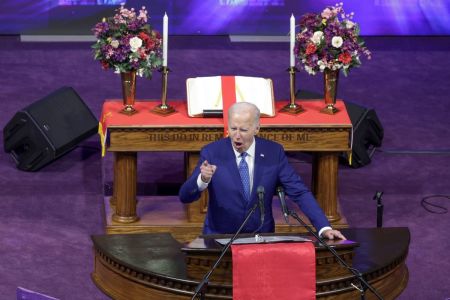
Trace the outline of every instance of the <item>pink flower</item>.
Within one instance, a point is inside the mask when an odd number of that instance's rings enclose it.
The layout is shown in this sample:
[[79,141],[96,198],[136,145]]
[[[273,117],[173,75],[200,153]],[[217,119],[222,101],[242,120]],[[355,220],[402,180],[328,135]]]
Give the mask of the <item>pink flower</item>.
[[144,49],[141,48],[138,52],[141,59],[145,59],[147,56],[147,54],[146,54]]
[[124,4],[122,4],[120,9],[119,10],[120,15],[124,18],[129,19],[131,19],[135,17],[134,7],[129,10],[125,8],[124,9]]
[[139,10],[139,15],[137,17],[138,20],[142,20],[143,22],[147,22],[148,18],[147,15],[147,10],[146,10],[144,5],[140,11]]
[[322,11],[321,15],[324,19],[328,19],[333,16],[334,16],[335,12],[329,8],[328,7],[326,8]]

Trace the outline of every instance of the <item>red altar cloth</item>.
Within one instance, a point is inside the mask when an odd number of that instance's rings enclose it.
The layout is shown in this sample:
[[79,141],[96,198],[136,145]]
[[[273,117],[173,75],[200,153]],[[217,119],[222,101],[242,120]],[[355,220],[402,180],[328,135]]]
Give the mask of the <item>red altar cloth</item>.
[[[187,111],[187,106],[185,101],[170,101],[169,104],[174,107],[177,112],[167,116],[163,116],[152,113],[151,109],[160,104],[160,101],[139,101],[135,103],[134,108],[139,112],[131,116],[120,113],[123,106],[122,100],[106,100],[103,106],[102,113],[100,119],[99,132],[104,150],[107,136],[107,128],[116,126],[125,127],[129,126],[148,127],[160,126],[163,127],[175,127],[195,125],[205,125],[215,127],[224,127],[224,119],[220,118],[197,118],[189,117]],[[311,125],[352,125],[347,113],[345,105],[342,100],[337,100],[335,107],[340,111],[332,116],[319,111],[324,108],[324,104],[323,100],[297,100],[296,104],[300,104],[305,109],[304,113],[293,115],[277,112],[289,102],[285,101],[276,101],[275,106],[277,113],[275,117],[265,117],[261,118],[261,126],[268,125],[284,126],[295,125],[302,125],[306,126]]]
[[280,299],[287,300],[293,299],[298,300],[314,300],[316,296],[316,276],[315,247],[311,242],[305,243],[285,243],[263,244],[232,245],[233,277],[233,300],[276,300]]

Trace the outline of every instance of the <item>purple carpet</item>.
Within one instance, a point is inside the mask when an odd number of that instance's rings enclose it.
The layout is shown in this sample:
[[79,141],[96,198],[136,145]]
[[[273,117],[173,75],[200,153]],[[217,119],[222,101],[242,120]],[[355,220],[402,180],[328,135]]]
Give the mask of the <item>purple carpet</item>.
[[[450,195],[450,90],[448,82],[450,75],[450,37],[373,37],[365,39],[374,56],[371,61],[363,61],[362,67],[351,71],[349,77],[340,77],[338,97],[375,110],[385,130],[383,146],[376,151],[369,165],[356,169],[341,164],[339,174],[339,196],[342,209],[351,227],[376,227],[376,203],[371,199],[376,191],[384,191],[384,227],[403,226],[409,227],[412,237],[407,263],[410,273],[409,285],[398,299],[446,299],[450,297],[450,262],[448,258],[450,214],[432,214],[421,207],[421,199],[432,194]],[[110,155],[101,160],[97,136],[83,142],[73,151],[37,172],[31,173],[18,170],[9,154],[0,151],[0,217],[2,221],[0,228],[0,299],[15,299],[17,286],[62,299],[107,299],[89,278],[94,265],[90,234],[103,234],[102,200],[104,194],[110,193],[112,167]],[[104,99],[121,97],[119,76],[102,70],[98,62],[94,61],[89,43],[19,43],[19,37],[0,37],[0,95],[1,103],[0,128],[4,127],[16,112],[62,86],[71,86],[77,91],[95,115],[99,116]],[[244,75],[273,78],[276,99],[288,99],[289,82],[286,70],[289,60],[287,43],[230,43],[226,37],[204,36],[200,37],[171,37],[169,53],[170,74],[168,96],[170,100],[185,98],[185,80],[189,77],[215,75]],[[178,187],[183,181],[182,153],[142,154],[139,159],[139,194],[149,196],[162,193],[176,195],[178,191],[170,188],[161,191],[161,187]],[[159,98],[161,85],[160,74],[156,72],[153,80],[138,79],[138,99]],[[322,78],[299,73],[296,88],[321,93]],[[309,182],[311,165],[307,155],[290,154],[290,160],[301,175]],[[449,208],[449,198],[438,198],[434,202]]]

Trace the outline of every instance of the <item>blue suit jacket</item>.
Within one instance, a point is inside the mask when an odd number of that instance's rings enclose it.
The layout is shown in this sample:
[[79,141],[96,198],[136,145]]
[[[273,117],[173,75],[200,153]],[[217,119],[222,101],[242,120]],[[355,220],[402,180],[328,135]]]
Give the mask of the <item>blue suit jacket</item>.
[[[272,198],[276,191],[276,187],[281,184],[289,198],[298,204],[300,208],[310,220],[317,230],[329,225],[328,221],[312,194],[295,171],[289,164],[283,148],[280,144],[261,138],[255,137],[255,152],[254,175],[251,197],[249,202],[245,200],[244,193],[233,149],[229,138],[225,138],[209,144],[201,150],[199,162],[191,175],[181,188],[179,192],[180,200],[184,203],[189,203],[199,199],[201,193],[198,188],[197,183],[201,163],[206,160],[211,164],[216,165],[217,169],[208,186],[209,197],[208,202],[208,209],[203,230],[203,234],[226,233],[235,233],[244,220],[252,206],[258,201],[257,194],[257,186],[263,186],[265,190],[265,221],[259,232],[274,232],[274,221],[272,213]],[[242,232],[252,232],[259,228],[261,222],[259,209],[257,209],[244,228]]]

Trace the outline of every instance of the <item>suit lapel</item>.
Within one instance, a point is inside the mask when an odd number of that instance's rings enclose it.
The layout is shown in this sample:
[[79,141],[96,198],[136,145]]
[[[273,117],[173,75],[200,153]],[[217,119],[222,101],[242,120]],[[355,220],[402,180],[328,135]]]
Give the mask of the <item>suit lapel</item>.
[[261,145],[258,139],[258,138],[255,137],[255,147],[254,168],[252,193],[251,197],[253,200],[253,196],[256,195],[257,190],[257,186],[260,185],[261,179],[262,173],[263,175],[264,165],[264,156],[265,156],[264,152],[261,148]]

